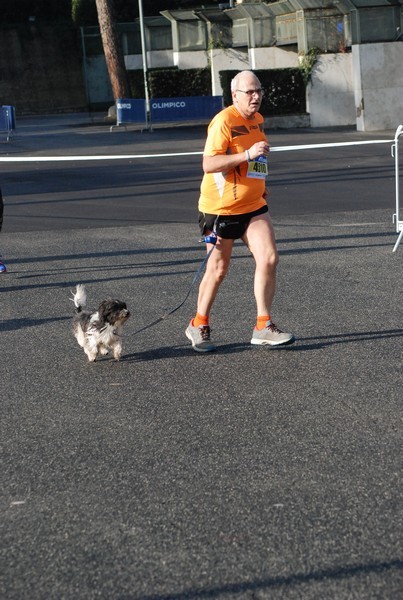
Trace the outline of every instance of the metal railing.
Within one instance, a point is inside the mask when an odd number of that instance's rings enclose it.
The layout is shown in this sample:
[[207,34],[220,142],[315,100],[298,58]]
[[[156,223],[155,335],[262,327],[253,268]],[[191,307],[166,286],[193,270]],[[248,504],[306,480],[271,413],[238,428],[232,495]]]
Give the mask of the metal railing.
[[399,235],[393,250],[395,253],[403,237],[403,221],[400,217],[399,187],[399,138],[403,131],[403,126],[402,124],[396,129],[394,141],[391,148],[391,153],[395,160],[395,173],[396,207],[396,211],[393,217],[393,221],[396,225],[396,231]]

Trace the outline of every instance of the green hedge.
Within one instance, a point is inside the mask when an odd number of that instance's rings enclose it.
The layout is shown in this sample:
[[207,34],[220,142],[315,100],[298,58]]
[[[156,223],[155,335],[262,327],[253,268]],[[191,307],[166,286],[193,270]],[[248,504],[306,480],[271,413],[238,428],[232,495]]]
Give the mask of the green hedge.
[[[211,74],[209,69],[193,69],[181,70],[176,67],[171,68],[157,69],[150,69],[148,72],[149,97],[156,98],[188,97],[191,96],[211,96]],[[144,75],[142,70],[128,71],[131,90],[133,98],[144,98]]]
[[[302,114],[306,112],[306,100],[305,85],[302,72],[297,68],[256,70],[254,72],[259,79],[265,91],[260,111],[264,116],[268,116],[294,114]],[[233,103],[230,88],[231,81],[239,71],[237,70],[229,70],[227,71],[220,71],[220,80],[223,91],[224,105],[227,106]]]
[[[306,110],[305,84],[301,70],[297,68],[282,69],[254,70],[265,90],[260,111],[265,116],[269,116],[293,114],[304,114]],[[176,67],[160,69],[152,69],[148,70],[149,93],[151,98],[163,98],[197,96],[210,96],[212,92],[211,83],[211,74],[209,69],[193,69],[181,70]],[[142,70],[128,71],[132,98],[144,98],[144,75]],[[224,103],[225,107],[233,103],[230,88],[231,80],[240,71],[236,70],[220,71],[220,80],[223,91]]]

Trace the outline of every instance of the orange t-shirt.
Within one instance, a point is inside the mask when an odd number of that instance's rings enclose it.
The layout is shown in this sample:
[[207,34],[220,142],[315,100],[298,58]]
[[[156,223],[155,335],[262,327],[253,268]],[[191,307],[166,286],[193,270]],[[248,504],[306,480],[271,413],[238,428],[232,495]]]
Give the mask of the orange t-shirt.
[[[199,201],[199,210],[204,213],[224,215],[243,214],[257,210],[266,204],[263,194],[265,190],[265,179],[247,178],[247,160],[237,167],[226,172],[212,173],[204,173],[201,185],[201,193]],[[219,112],[212,120],[208,128],[208,133],[203,155],[212,156],[223,154],[231,154],[244,152],[255,143],[267,139],[263,129],[264,119],[260,113],[256,113],[252,119],[244,119],[233,105]]]

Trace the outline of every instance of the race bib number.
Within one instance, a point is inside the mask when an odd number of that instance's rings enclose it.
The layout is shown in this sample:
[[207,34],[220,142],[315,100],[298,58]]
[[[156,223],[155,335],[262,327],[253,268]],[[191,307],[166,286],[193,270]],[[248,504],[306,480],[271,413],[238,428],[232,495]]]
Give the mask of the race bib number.
[[249,178],[254,178],[265,179],[268,175],[268,164],[267,157],[262,155],[252,160],[248,161],[248,165],[247,176]]

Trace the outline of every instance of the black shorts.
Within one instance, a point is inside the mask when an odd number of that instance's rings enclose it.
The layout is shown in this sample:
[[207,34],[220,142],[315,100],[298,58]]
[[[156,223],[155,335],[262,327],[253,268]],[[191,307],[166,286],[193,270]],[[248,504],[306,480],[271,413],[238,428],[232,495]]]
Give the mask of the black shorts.
[[266,205],[257,210],[249,213],[234,215],[216,215],[199,212],[199,226],[202,235],[206,235],[207,231],[216,233],[217,236],[226,239],[238,239],[243,236],[252,218],[258,215],[268,212],[268,207]]

